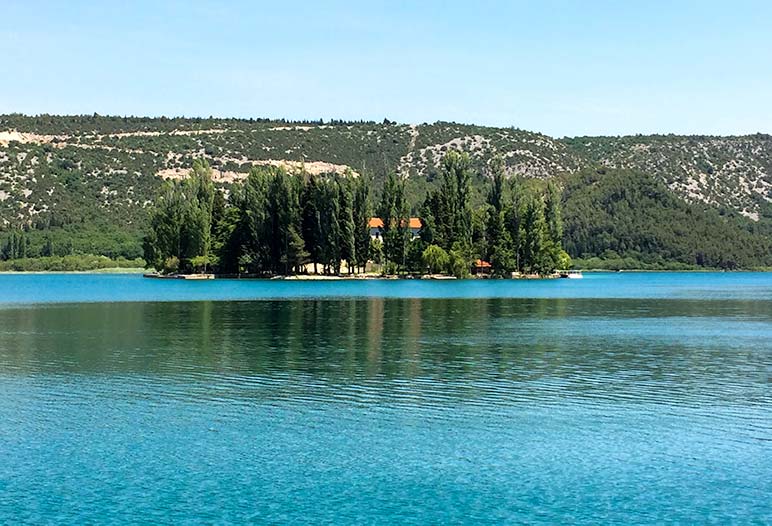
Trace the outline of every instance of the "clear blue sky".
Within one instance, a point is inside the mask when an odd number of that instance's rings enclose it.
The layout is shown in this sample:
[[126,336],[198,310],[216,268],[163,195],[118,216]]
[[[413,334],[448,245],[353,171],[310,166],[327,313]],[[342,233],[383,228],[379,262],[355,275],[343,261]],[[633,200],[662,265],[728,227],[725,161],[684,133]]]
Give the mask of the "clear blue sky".
[[665,133],[737,134],[772,131],[772,1],[518,1],[485,2],[395,1],[371,2],[231,1],[60,1],[0,0],[0,112],[160,115],[370,119],[420,123],[441,120],[519,127],[555,135]]

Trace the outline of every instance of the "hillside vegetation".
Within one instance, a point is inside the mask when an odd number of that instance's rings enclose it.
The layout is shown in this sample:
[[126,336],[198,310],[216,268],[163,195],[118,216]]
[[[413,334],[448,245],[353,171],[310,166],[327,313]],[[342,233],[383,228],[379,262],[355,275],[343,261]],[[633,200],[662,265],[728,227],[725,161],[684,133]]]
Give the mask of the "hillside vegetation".
[[442,159],[449,150],[468,152],[472,174],[470,199],[475,210],[485,204],[491,159],[500,155],[507,177],[538,181],[554,179],[564,191],[565,228],[564,245],[573,258],[628,256],[639,261],[677,261],[684,264],[732,268],[768,265],[772,214],[772,138],[766,134],[739,137],[657,136],[553,138],[524,130],[445,123],[409,125],[386,122],[293,122],[269,120],[106,117],[100,116],[26,116],[0,115],[0,247],[7,243],[12,233],[25,233],[25,256],[63,256],[73,254],[95,254],[132,259],[142,256],[141,238],[147,227],[152,203],[164,180],[184,178],[197,158],[208,161],[215,185],[226,190],[257,166],[279,166],[320,176],[349,173],[370,177],[377,197],[389,172],[405,177],[408,206],[415,215],[438,184]]
[[565,224],[564,243],[569,253],[582,258],[600,257],[607,262],[601,265],[588,263],[587,266],[614,268],[680,268],[667,263],[676,263],[726,269],[747,268],[770,264],[770,238],[762,233],[759,225],[752,225],[741,217],[722,215],[720,210],[698,203],[690,203],[676,197],[663,182],[650,175],[628,170],[588,169],[564,178],[564,218]]

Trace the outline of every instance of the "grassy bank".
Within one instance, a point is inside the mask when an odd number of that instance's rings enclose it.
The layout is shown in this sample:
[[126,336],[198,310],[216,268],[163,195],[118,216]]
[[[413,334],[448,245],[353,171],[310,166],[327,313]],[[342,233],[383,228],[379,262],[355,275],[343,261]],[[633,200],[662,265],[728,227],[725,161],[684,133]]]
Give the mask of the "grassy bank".
[[112,271],[119,272],[141,269],[146,265],[142,258],[132,259],[119,258],[113,259],[104,256],[86,255],[70,255],[68,256],[56,256],[32,258],[23,258],[4,261],[0,261],[0,272],[76,272],[93,271],[108,272]]

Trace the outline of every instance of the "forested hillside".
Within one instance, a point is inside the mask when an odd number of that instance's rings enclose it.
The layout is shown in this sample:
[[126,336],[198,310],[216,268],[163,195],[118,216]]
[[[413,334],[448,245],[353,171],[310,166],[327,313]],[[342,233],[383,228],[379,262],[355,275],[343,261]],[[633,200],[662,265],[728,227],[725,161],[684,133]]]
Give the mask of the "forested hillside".
[[727,137],[634,136],[557,139],[524,130],[444,123],[409,125],[385,122],[292,122],[264,120],[5,115],[0,117],[0,250],[7,246],[12,235],[24,236],[24,256],[94,254],[133,259],[142,256],[141,237],[146,230],[153,201],[165,179],[184,179],[196,159],[205,159],[212,166],[215,185],[227,191],[234,182],[244,180],[254,166],[283,166],[291,172],[324,176],[348,174],[370,178],[376,197],[390,172],[405,178],[408,205],[415,215],[438,183],[442,157],[453,149],[468,152],[472,170],[472,206],[477,210],[485,205],[491,158],[501,156],[507,177],[540,180],[554,179],[564,191],[565,229],[564,246],[574,258],[629,256],[637,261],[677,261],[684,264],[732,268],[770,265],[769,235],[772,216],[772,138],[767,135]]
[[586,266],[620,268],[680,268],[667,262],[726,269],[749,268],[762,264],[769,265],[772,245],[764,227],[750,223],[741,217],[723,214],[719,210],[701,203],[689,203],[675,196],[664,183],[653,176],[630,170],[587,169],[564,178],[563,215],[565,223],[564,242],[566,250],[572,255],[586,257],[600,256],[605,262],[586,262]]
[[772,218],[772,135],[757,134],[743,137],[682,136],[663,135],[618,137],[583,137],[563,140],[569,147],[591,163],[613,168],[634,170],[652,175],[663,182],[678,196],[687,201],[707,203],[720,209],[737,211],[755,221]]

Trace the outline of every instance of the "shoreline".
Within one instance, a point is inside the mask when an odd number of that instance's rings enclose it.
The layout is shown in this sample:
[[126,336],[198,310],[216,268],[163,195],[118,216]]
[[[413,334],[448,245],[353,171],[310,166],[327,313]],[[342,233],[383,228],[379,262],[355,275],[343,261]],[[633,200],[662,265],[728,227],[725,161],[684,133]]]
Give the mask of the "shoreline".
[[[222,276],[215,275],[214,280],[285,281],[405,281],[411,280],[420,281],[463,281],[467,280],[482,281],[527,281],[561,279],[548,276],[511,278],[497,278],[493,277],[483,278],[470,277],[458,279],[452,276],[426,276],[410,278],[404,278],[396,276],[368,275],[344,276],[307,275],[263,277],[247,276]],[[734,274],[757,273],[772,273],[772,269],[749,269],[733,270],[711,269],[675,270],[630,269],[620,270],[593,269],[581,269],[581,273],[592,274],[654,273],[673,274],[708,273]],[[141,275],[147,273],[147,269],[139,268],[111,268],[107,269],[82,270],[74,271],[16,271],[10,270],[0,271],[0,276],[15,275]],[[193,279],[181,279],[181,281],[201,281]],[[154,277],[148,279],[160,279]]]
[[15,275],[28,274],[33,275],[56,274],[133,274],[131,275],[145,273],[147,269],[130,267],[128,268],[116,267],[114,268],[97,269],[87,270],[74,270],[70,271],[66,270],[34,271],[22,271],[8,270],[0,271],[0,275]]

